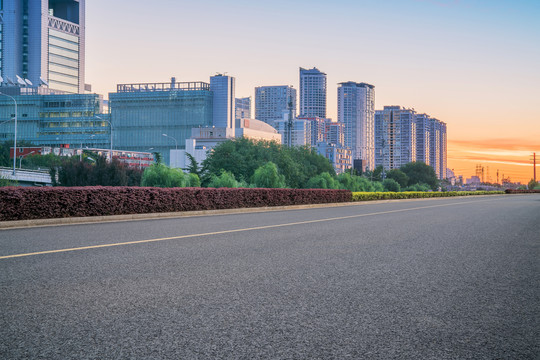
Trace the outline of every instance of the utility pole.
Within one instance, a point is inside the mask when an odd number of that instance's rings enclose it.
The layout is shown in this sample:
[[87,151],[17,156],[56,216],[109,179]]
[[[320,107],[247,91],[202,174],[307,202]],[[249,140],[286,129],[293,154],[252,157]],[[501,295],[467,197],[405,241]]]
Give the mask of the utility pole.
[[497,184],[499,184],[499,169],[497,169]]
[[292,138],[293,118],[293,105],[292,96],[289,96],[289,100],[288,104],[289,110],[289,117],[287,125],[287,133],[288,139],[287,143],[288,147],[292,147]]

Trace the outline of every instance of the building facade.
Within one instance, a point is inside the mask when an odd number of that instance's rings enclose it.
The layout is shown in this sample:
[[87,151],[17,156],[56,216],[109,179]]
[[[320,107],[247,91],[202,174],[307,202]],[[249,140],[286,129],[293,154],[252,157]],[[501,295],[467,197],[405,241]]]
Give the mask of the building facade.
[[321,118],[317,117],[298,117],[297,120],[305,120],[310,122],[311,132],[311,141],[310,145],[313,147],[317,147],[317,144],[325,141],[325,137],[326,123],[328,119]]
[[431,165],[430,153],[431,145],[430,146],[431,138],[430,136],[432,120],[429,115],[425,114],[418,114],[415,116],[416,126],[416,133],[417,131],[416,140],[416,161],[423,162],[428,165]]
[[244,98],[236,98],[235,101],[235,127],[239,127],[240,125],[240,120],[243,119],[250,119],[251,117],[251,97],[246,97]]
[[385,106],[384,109],[375,112],[375,166],[382,165],[385,170],[396,169],[410,162],[416,161],[416,127],[415,118],[416,112],[412,109],[407,109],[400,106]]
[[344,124],[340,122],[335,122],[330,119],[326,119],[325,126],[325,133],[324,142],[332,144],[335,144],[339,146],[344,146]]
[[165,165],[170,163],[169,153],[171,149],[182,149],[185,145],[185,140],[191,136],[191,129],[195,127],[213,127],[213,108],[214,94],[210,89],[210,84],[202,82],[176,82],[174,78],[168,83],[121,84],[117,86],[117,93],[109,93],[109,106],[113,128],[113,137],[115,148],[131,151],[149,151],[162,153]]
[[442,179],[446,178],[447,160],[447,138],[446,129],[447,127],[445,123],[437,119],[432,118],[430,121],[430,135],[429,133],[430,140],[430,163],[429,165],[433,167],[438,178]]
[[274,126],[282,137],[282,144],[289,146],[311,146],[312,143],[311,138],[312,129],[311,131],[311,122],[307,120],[301,120],[293,119],[292,123],[292,127],[289,132],[290,122],[289,124],[288,114],[284,114],[283,119],[278,121],[274,121]]
[[262,86],[255,88],[255,118],[273,126],[274,121],[282,120],[283,116],[283,112],[290,112],[289,103],[292,102],[292,109],[293,115],[296,115],[297,94],[296,90],[291,86]]
[[315,117],[326,118],[327,110],[327,75],[316,68],[308,69],[300,68],[300,73],[299,100],[300,104],[299,109],[299,115],[306,117]]
[[352,164],[352,153],[351,149],[339,145],[322,142],[317,144],[317,153],[327,158],[334,168],[336,174],[340,174],[346,171],[351,168]]
[[2,0],[0,4],[0,16],[2,20],[0,27],[0,75],[4,84],[17,85],[36,87],[44,86],[57,91],[68,93],[84,93],[85,89],[85,0]]
[[220,74],[210,77],[210,89],[213,93],[213,125],[216,127],[220,127],[235,128],[235,78],[227,75]]
[[344,136],[345,142],[345,146],[351,148],[353,159],[362,159],[368,169],[374,169],[375,165],[375,147],[374,140],[375,136],[374,123],[375,107],[374,109],[375,95],[374,86],[366,83],[346,82],[339,84],[338,91],[338,122],[343,123],[345,132]]
[[[18,106],[17,120],[17,142],[30,142],[36,146],[79,148],[85,146],[97,148],[110,148],[110,126],[108,114],[103,114],[103,100],[101,96],[96,94],[38,95],[36,90],[35,94],[27,93],[14,96]],[[0,95],[0,141],[12,140],[14,136],[14,121],[9,121],[15,116],[14,103],[12,99]]]

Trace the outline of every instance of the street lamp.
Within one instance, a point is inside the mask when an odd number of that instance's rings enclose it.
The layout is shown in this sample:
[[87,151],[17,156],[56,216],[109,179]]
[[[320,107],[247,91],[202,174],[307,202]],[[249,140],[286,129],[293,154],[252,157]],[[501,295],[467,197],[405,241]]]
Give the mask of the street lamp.
[[175,141],[175,145],[177,151],[178,149],[177,140],[173,137],[164,133],[163,132],[162,136],[171,138],[172,139]]
[[31,151],[30,153],[26,154],[20,156],[20,160],[19,169],[23,168],[22,167],[22,161],[23,157],[27,156],[35,152],[36,151]]
[[0,96],[1,95],[8,97],[14,101],[15,107],[15,114],[14,121],[15,119],[14,134],[14,148],[13,159],[14,157],[13,164],[13,176],[17,175],[16,174],[16,161],[17,141],[17,103],[14,97],[11,96],[0,92]]
[[94,117],[106,122],[110,125],[110,154],[109,159],[112,164],[112,159],[113,141],[113,128],[112,123],[108,120],[102,118],[96,115],[94,115]]
[[[82,161],[83,149],[83,142],[81,139],[81,148],[80,157],[80,161]],[[88,140],[96,136],[94,135],[96,134],[94,134],[90,136],[85,140]]]

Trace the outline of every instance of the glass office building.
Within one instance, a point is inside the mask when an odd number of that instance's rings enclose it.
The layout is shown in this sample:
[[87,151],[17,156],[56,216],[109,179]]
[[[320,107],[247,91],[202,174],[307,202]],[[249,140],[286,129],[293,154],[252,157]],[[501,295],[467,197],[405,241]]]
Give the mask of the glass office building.
[[170,150],[185,148],[185,140],[191,136],[191,129],[195,127],[205,127],[213,125],[213,93],[210,89],[210,84],[202,82],[185,82],[177,83],[173,77],[169,83],[122,84],[117,86],[117,93],[109,93],[109,104],[111,119],[113,126],[113,137],[114,147],[123,150],[157,152],[161,153],[165,164],[170,164]]
[[[28,92],[24,95],[14,95],[18,107],[17,116],[17,142],[25,141],[37,146],[44,146],[78,148],[82,147],[106,148],[110,147],[110,128],[107,114],[102,114],[102,96],[94,94],[38,95],[40,94]],[[13,140],[14,132],[14,123],[15,109],[13,100],[5,96],[0,96],[0,141]]]
[[84,93],[85,89],[85,0],[2,0],[0,4],[0,17],[2,21],[0,29],[0,68],[1,82],[11,85],[38,87],[43,86],[53,90],[69,93]]

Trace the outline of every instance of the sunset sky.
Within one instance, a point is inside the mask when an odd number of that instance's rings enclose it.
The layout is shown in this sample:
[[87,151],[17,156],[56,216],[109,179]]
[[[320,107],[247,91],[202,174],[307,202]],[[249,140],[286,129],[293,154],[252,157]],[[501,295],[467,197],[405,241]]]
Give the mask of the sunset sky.
[[116,83],[167,82],[174,75],[178,81],[208,81],[211,75],[224,72],[237,78],[236,97],[254,96],[254,87],[266,85],[292,85],[298,89],[299,67],[316,67],[328,74],[328,116],[337,120],[337,83],[347,81],[366,82],[375,85],[376,110],[386,105],[401,105],[435,117],[448,124],[448,162],[450,168],[467,177],[474,175],[477,163],[487,167],[493,182],[497,172],[515,181],[527,182],[533,177],[532,152],[540,153],[540,2],[536,0],[336,0],[332,1],[310,0],[236,1],[218,0],[185,1],[181,0],[92,0],[86,2],[86,82],[93,85],[93,91],[105,95],[116,90]]

